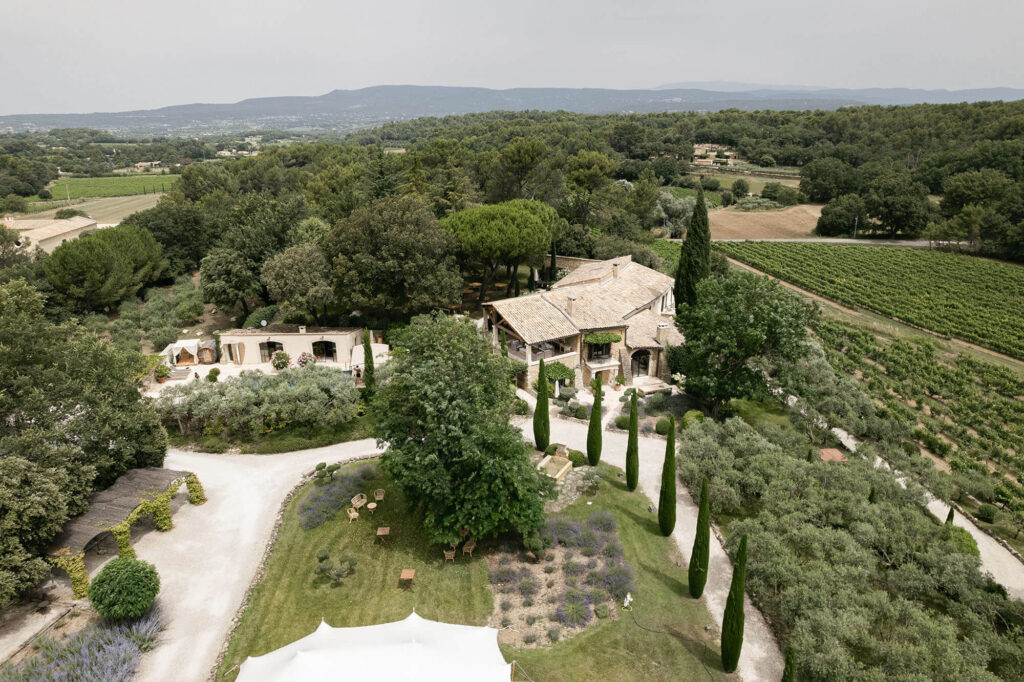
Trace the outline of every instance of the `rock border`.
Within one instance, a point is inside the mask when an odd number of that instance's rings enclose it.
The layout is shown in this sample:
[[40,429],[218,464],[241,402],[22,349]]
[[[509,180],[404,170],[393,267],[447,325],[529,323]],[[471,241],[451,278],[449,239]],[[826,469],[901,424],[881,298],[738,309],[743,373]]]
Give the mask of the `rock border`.
[[[286,509],[299,489],[315,478],[315,469],[303,473],[299,481],[284,497],[279,507],[274,524],[263,553],[254,575],[232,620],[231,626],[223,642],[216,660],[207,678],[209,682],[216,681],[218,671],[223,662],[234,634],[241,621],[242,617],[247,609],[254,589],[265,577],[266,567],[276,542]],[[352,457],[341,462],[345,464],[379,458],[381,453],[374,453]]]
[[1005,540],[990,529],[982,525],[983,522],[978,519],[972,514],[966,511],[955,501],[949,500],[948,504],[964,517],[970,520],[973,524],[977,528],[988,535],[1004,548],[1015,558],[1024,565],[1024,556],[1013,547]]

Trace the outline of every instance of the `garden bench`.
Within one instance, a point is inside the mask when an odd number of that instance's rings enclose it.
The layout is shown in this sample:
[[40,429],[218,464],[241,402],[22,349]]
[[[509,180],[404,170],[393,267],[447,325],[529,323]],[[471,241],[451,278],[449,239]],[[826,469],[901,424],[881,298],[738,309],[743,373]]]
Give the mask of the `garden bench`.
[[472,539],[468,541],[463,545],[463,554],[469,554],[471,558],[476,546],[476,541]]
[[359,514],[355,508],[350,507],[347,511],[348,517],[349,517],[350,523],[355,520],[359,518]]
[[454,549],[450,550],[443,550],[444,558],[445,558],[445,562],[450,561],[454,562],[456,553]]
[[360,493],[351,498],[352,505],[356,510],[362,507],[367,503],[367,498],[364,493]]

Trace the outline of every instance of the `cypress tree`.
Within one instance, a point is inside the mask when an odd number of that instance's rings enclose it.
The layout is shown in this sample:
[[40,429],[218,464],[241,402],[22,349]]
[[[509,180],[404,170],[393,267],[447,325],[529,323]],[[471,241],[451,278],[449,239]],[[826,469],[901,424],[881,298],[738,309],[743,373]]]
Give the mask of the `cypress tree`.
[[553,282],[557,271],[556,254],[556,249],[555,242],[552,242],[551,246],[549,271],[548,278],[549,283]]
[[871,486],[868,498],[869,504],[874,504],[876,500],[876,490],[874,486]]
[[951,506],[950,508],[945,521],[945,525],[949,525],[949,526],[953,525],[954,515],[954,510]]
[[745,614],[744,608],[745,573],[747,557],[747,536],[745,533],[741,539],[734,566],[731,585],[723,618],[721,641],[721,653],[723,668],[726,673],[733,673],[737,668],[743,642]]
[[535,268],[531,266],[529,272],[528,280],[527,285],[528,291],[532,293],[536,290],[536,279]]
[[603,394],[602,386],[599,378],[595,378],[593,382],[594,390],[594,404],[591,410],[587,440],[587,453],[588,461],[591,466],[597,466],[600,460],[602,448],[601,409]]
[[369,330],[364,328],[363,339],[364,358],[363,379],[365,388],[364,393],[368,399],[372,397],[375,391],[375,369]]
[[670,417],[670,425],[667,438],[665,457],[663,466],[661,487],[659,499],[658,514],[659,528],[664,536],[669,536],[673,531],[676,519],[676,478],[675,455],[675,419]]
[[631,396],[630,405],[630,411],[629,428],[626,453],[626,483],[629,491],[633,491],[637,488],[638,482],[639,465],[638,452],[638,422],[637,391],[634,389]]
[[809,448],[807,453],[806,460],[809,463],[813,463],[815,458],[814,456],[814,452],[813,448]]
[[787,647],[785,657],[785,665],[781,681],[784,682],[794,682],[795,678],[795,653],[792,645]]
[[696,288],[698,283],[710,274],[710,235],[706,203],[702,187],[699,188],[698,197],[680,252],[680,258],[677,267],[674,291],[677,306],[683,303],[693,306],[696,302]]
[[543,452],[548,447],[550,439],[549,407],[548,402],[548,385],[544,361],[541,357],[539,368],[538,377],[537,403],[533,417],[534,438],[537,449]]
[[514,297],[519,297],[521,294],[521,287],[519,278],[516,275],[514,282]]
[[709,562],[710,530],[710,518],[707,477],[702,480],[696,531],[696,535],[690,560],[688,577],[690,594],[695,599],[701,597],[706,584]]
[[501,329],[500,332],[500,347],[502,356],[507,359],[508,355],[507,336],[505,330]]

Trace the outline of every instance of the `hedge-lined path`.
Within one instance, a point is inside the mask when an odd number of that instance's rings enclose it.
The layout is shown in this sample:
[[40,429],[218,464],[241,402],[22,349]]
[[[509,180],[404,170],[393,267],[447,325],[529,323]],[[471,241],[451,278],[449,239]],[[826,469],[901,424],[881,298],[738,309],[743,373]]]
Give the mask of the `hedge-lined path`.
[[[742,652],[737,672],[745,682],[763,681],[774,682],[781,678],[784,661],[775,638],[760,612],[747,597],[745,601],[745,632]],[[721,626],[732,575],[731,561],[716,536],[712,533],[710,551],[709,574],[703,598],[714,621]],[[639,490],[650,500],[658,500],[661,482],[661,472],[666,445],[664,440],[640,436],[638,440],[640,464],[639,477]],[[696,532],[697,506],[682,484],[678,484],[676,525],[672,536],[685,560],[689,560]],[[558,418],[551,418],[551,442],[563,443],[571,448],[586,451],[587,425]],[[602,461],[624,469],[627,434],[605,431],[603,435]],[[515,422],[522,427],[526,439],[532,442],[532,422],[528,419]],[[685,565],[679,569],[681,578],[685,579],[686,570]],[[656,520],[656,511],[650,515]],[[688,599],[688,594],[679,598]]]
[[200,681],[209,677],[242,600],[259,567],[284,498],[318,462],[346,461],[377,452],[376,444],[370,439],[275,455],[217,455],[170,449],[164,466],[197,473],[209,500],[202,506],[182,505],[173,516],[175,528],[169,533],[148,533],[133,543],[139,558],[155,564],[161,576],[160,602],[167,624],[160,645],[142,658],[137,680],[159,682],[170,679]]

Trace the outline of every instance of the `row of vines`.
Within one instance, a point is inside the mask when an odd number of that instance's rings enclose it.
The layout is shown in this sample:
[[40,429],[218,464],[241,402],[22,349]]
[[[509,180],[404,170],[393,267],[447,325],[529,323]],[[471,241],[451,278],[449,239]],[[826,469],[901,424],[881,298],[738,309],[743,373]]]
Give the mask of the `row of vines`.
[[972,342],[1024,360],[1024,267],[958,254],[921,249],[829,244],[761,242],[718,242],[714,246],[729,256],[795,285],[847,305],[860,306],[938,333]]
[[913,437],[919,445],[947,461],[953,474],[962,481],[973,480],[969,492],[982,501],[1024,508],[1024,488],[1013,480],[1024,480],[1024,381],[1009,371],[962,354],[954,360],[945,361],[927,339],[880,341],[871,333],[834,323],[822,323],[817,331],[832,364],[846,373],[859,378],[872,397],[898,418],[913,425]]

